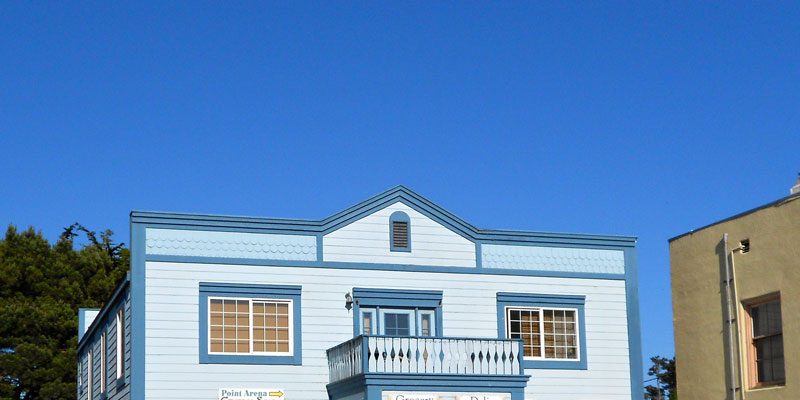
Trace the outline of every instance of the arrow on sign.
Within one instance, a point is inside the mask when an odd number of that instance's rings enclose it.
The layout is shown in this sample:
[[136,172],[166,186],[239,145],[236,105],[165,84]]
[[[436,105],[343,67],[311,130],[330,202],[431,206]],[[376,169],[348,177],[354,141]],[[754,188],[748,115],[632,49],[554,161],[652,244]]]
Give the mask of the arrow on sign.
[[285,394],[281,391],[277,391],[279,392],[269,392],[269,396],[281,397]]

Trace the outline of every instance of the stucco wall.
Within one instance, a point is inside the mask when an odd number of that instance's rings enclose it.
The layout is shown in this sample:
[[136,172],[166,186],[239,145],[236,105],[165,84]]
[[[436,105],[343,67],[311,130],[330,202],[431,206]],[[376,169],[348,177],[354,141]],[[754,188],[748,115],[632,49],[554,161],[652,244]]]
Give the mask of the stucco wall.
[[[800,354],[796,351],[800,346],[800,314],[796,311],[800,306],[800,197],[793,197],[731,220],[722,222],[674,239],[670,243],[670,258],[678,388],[678,395],[682,400],[731,398],[727,390],[726,366],[728,362],[726,319],[727,307],[723,283],[724,278],[723,233],[729,233],[729,249],[737,248],[742,239],[750,239],[751,249],[747,254],[734,253],[739,302],[738,307],[742,323],[740,334],[733,342],[745,342],[744,322],[746,317],[742,303],[765,294],[781,292],[786,380],[786,386],[764,389],[749,389],[745,354],[741,355],[744,371],[745,396],[748,400],[800,398]],[[735,346],[735,359],[737,368],[740,348]]]

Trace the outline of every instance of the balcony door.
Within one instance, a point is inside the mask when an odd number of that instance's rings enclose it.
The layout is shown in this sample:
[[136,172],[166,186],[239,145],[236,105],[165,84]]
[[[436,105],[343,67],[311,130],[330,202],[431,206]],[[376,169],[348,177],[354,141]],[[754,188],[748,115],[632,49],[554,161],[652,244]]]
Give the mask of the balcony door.
[[387,308],[378,308],[372,309],[361,308],[361,333],[369,335],[402,336],[436,336],[435,327],[435,310],[430,310]]

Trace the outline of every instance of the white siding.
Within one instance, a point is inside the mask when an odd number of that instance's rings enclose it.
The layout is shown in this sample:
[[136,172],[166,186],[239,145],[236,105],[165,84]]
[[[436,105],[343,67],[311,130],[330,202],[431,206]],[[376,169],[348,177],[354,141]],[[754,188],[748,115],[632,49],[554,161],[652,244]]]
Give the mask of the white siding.
[[[476,267],[476,252],[474,243],[401,202],[398,202],[362,218],[328,234],[323,237],[323,257],[325,261],[443,266]],[[411,252],[390,252],[389,219],[394,211],[404,211],[411,219],[410,226]]]
[[[327,398],[328,369],[325,350],[352,337],[352,313],[345,309],[344,294],[356,287],[406,288],[443,290],[444,336],[497,338],[496,291],[586,295],[586,325],[588,370],[527,370],[532,377],[526,390],[527,399],[575,400],[580,399],[630,399],[628,348],[624,281],[520,276],[406,272],[396,271],[250,266],[147,262],[146,267],[146,301],[145,395],[147,399],[216,399],[219,387],[274,387],[286,389],[287,398],[315,400]],[[199,282],[227,282],[302,285],[302,366],[198,364],[198,312]]]

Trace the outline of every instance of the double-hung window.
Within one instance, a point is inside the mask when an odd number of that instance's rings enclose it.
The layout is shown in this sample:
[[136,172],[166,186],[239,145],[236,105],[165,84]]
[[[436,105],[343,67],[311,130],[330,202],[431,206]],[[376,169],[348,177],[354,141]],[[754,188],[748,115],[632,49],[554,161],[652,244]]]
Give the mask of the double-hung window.
[[200,363],[282,364],[299,365],[301,361],[300,302],[301,286],[200,283]]
[[353,288],[353,294],[355,309],[354,334],[397,336],[442,336],[441,298],[442,291],[357,288]]
[[522,343],[523,364],[525,368],[570,369],[586,369],[584,308],[585,296],[518,293],[497,293],[498,313],[498,333],[500,338],[520,339]]
[[785,383],[784,353],[783,345],[782,330],[781,301],[778,294],[765,297],[749,302],[746,309],[748,315],[747,324],[747,349],[749,369],[750,387],[753,388],[776,385],[781,385]]

